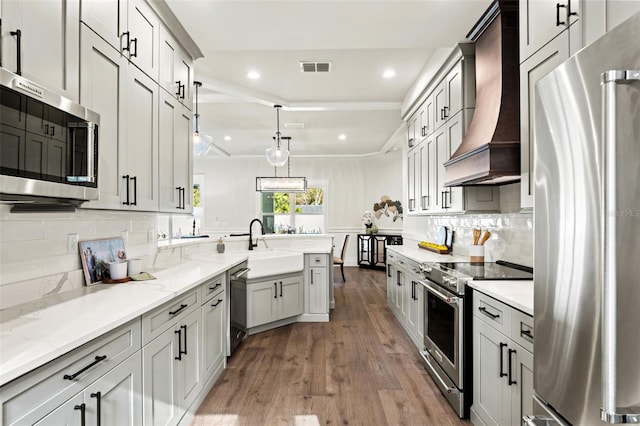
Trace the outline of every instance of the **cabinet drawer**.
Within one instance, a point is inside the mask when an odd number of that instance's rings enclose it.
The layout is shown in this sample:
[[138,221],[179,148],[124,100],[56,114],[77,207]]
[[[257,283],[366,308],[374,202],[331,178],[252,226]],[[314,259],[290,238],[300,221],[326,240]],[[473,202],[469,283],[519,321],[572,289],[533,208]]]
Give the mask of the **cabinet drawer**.
[[513,341],[529,351],[533,353],[534,325],[533,318],[526,314],[517,310],[513,309],[511,315],[511,337]]
[[141,348],[141,333],[140,320],[135,320],[108,333],[33,371],[0,388],[0,398],[2,409],[0,418],[3,425],[32,424],[82,390],[96,379],[112,369]]
[[473,315],[487,323],[509,338],[511,329],[511,308],[499,301],[474,290],[473,305]]
[[202,303],[205,303],[216,295],[225,290],[225,274],[221,274],[206,282],[202,284],[201,288],[202,296]]
[[323,266],[327,266],[328,262],[327,257],[327,255],[321,254],[310,254],[309,256],[308,254],[309,265],[310,267]]
[[165,330],[192,311],[195,307],[200,306],[200,288],[196,288],[146,314],[142,318],[142,344],[145,345],[160,335]]

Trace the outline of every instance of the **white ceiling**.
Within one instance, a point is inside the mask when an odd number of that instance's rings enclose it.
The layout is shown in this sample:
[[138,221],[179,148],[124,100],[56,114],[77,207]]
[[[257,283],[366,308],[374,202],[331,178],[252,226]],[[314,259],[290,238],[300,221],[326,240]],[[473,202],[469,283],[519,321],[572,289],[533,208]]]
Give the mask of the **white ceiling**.
[[[280,131],[285,136],[291,136],[291,155],[328,156],[364,155],[385,151],[399,143],[401,136],[400,106],[418,77],[432,68],[458,42],[465,41],[465,36],[492,1],[488,0],[356,1],[336,0],[262,0],[256,1],[234,0],[165,0],[205,55],[195,63],[195,79],[204,83],[199,90],[200,127],[203,133],[211,135],[216,145],[232,155],[264,155],[264,150],[269,147],[276,130],[276,113],[272,105],[278,103],[284,107],[280,114]],[[301,73],[299,61],[331,61],[331,73]],[[284,123],[305,123],[305,129],[285,129]],[[389,67],[398,73],[391,79],[383,79],[382,74]],[[260,80],[249,80],[246,75],[249,70],[259,71]],[[347,135],[346,141],[337,140],[340,133]],[[232,136],[230,142],[223,139],[224,135]],[[208,155],[220,155],[213,151]]]

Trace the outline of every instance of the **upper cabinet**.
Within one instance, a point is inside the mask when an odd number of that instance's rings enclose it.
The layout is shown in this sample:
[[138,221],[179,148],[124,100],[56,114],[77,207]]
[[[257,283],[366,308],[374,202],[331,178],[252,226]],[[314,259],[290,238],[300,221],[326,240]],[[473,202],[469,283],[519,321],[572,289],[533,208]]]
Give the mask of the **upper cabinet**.
[[425,90],[425,95],[408,122],[409,138],[415,141],[407,153],[407,194],[409,214],[460,213],[467,211],[499,211],[499,190],[494,187],[444,187],[444,164],[461,144],[474,112],[475,102],[475,62],[473,44],[463,44],[456,48]]
[[160,19],[144,0],[120,0],[107,2],[102,0],[82,0],[81,17],[82,21],[155,81],[158,81],[159,65],[159,59]]
[[160,87],[170,94],[182,104],[190,110],[193,108],[193,75],[192,62],[189,57],[175,40],[168,30],[162,27],[160,33],[160,51],[159,83]]
[[2,66],[15,73],[21,74],[26,78],[32,80],[48,89],[77,102],[79,98],[79,77],[78,73],[79,47],[79,0],[31,0],[27,1],[1,0],[2,20]]

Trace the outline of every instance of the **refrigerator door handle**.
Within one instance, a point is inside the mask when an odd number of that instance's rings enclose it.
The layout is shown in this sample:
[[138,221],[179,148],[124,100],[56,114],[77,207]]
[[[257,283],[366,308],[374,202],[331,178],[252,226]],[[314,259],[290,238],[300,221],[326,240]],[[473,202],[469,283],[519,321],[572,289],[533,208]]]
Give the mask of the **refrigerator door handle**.
[[616,323],[617,319],[616,242],[616,210],[617,206],[616,191],[616,146],[617,142],[616,125],[616,85],[620,83],[629,83],[635,81],[640,81],[640,70],[611,70],[603,73],[601,82],[603,87],[602,106],[603,114],[602,119],[603,123],[604,165],[604,244],[602,245],[604,264],[602,280],[601,330],[602,338],[602,396],[601,420],[607,423],[615,424],[622,423],[640,423],[640,407],[617,407],[616,382],[617,332]]

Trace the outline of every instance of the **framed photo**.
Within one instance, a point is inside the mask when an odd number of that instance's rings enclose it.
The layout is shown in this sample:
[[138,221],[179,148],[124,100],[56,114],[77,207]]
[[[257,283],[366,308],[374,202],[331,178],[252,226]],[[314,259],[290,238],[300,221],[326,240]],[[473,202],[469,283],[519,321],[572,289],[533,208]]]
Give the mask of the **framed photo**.
[[85,278],[86,285],[90,286],[95,284],[102,283],[104,278],[109,278],[109,263],[120,260],[122,261],[127,260],[123,238],[109,238],[96,240],[79,242],[79,250]]

